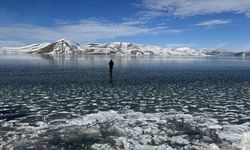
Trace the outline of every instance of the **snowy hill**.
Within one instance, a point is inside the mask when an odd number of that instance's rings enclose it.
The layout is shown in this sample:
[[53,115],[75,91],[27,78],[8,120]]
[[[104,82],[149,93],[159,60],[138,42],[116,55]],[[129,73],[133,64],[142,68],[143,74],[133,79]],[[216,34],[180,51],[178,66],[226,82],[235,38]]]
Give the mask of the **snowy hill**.
[[235,53],[236,56],[247,57],[249,57],[250,56],[250,52],[238,52],[240,53]]
[[46,46],[47,47],[44,47],[35,51],[30,52],[30,53],[41,54],[60,54],[64,53],[68,54],[81,53],[83,52],[83,48],[77,43],[74,42],[70,40],[64,39],[60,39],[62,40],[59,40]]
[[64,39],[62,39],[55,42],[51,43],[33,44],[25,46],[15,47],[0,47],[0,53],[21,53],[40,54],[54,54],[71,53],[69,54],[76,53],[81,53],[83,52],[83,48],[77,43],[74,42],[70,40]]
[[49,45],[51,43],[43,43],[41,44],[33,44],[25,46],[13,47],[0,47],[0,53],[16,53],[14,54],[23,53],[32,53],[41,49]]
[[52,43],[33,44],[28,46],[14,47],[0,47],[0,53],[19,53],[42,54],[73,54],[96,55],[133,55],[138,56],[143,55],[150,56],[148,55],[169,56],[215,56],[242,56],[238,53],[228,52],[223,50],[217,49],[196,49],[187,47],[173,48],[164,48],[157,46],[146,45],[130,43],[120,42],[115,42],[104,44],[89,43],[82,46],[74,41],[66,39],[62,39]]
[[161,51],[163,51],[163,49],[159,47],[155,46],[149,46],[137,44],[120,42],[112,42],[114,43],[102,44],[88,44],[84,46],[85,52],[87,54],[111,54],[130,55],[152,55],[157,54]]
[[153,55],[172,56],[204,56],[207,55],[203,52],[199,50],[194,49],[185,47],[176,49],[157,47],[159,46],[144,45],[131,43],[117,42],[112,42],[114,43],[102,44],[88,44],[84,46],[85,52],[88,54],[112,54],[131,55]]
[[85,51],[85,54],[93,54],[91,55],[98,54],[109,54],[130,55],[149,55],[170,56],[204,56],[217,55],[222,56],[220,55],[225,55],[229,56],[234,54],[231,52],[227,52],[223,50],[213,49],[195,49],[187,47],[175,48],[164,48],[156,46],[138,44],[121,42],[112,42],[114,43],[102,44],[87,44],[83,46]]

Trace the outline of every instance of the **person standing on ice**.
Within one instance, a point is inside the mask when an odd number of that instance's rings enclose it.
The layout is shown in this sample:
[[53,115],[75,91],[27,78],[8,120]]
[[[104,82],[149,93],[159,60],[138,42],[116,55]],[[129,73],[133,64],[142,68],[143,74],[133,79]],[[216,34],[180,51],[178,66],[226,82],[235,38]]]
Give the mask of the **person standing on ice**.
[[112,76],[114,63],[112,60],[112,58],[109,62],[109,66],[110,76]]

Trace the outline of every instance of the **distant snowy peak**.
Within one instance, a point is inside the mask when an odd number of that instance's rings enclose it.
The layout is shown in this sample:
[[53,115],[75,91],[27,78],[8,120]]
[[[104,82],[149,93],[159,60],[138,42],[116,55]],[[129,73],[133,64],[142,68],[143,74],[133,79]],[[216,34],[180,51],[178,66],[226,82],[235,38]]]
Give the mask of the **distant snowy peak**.
[[201,49],[203,52],[204,53],[207,55],[220,56],[233,56],[236,54],[232,52],[231,52],[221,49]]
[[250,56],[250,52],[238,52],[240,53],[235,53],[236,56],[247,57],[249,57]]
[[250,55],[250,53],[245,52],[239,53],[234,53],[219,49],[196,49],[188,47],[172,48],[164,48],[157,46],[137,44],[133,43],[119,42],[115,42],[103,44],[93,43],[86,44],[82,46],[74,41],[67,39],[61,39],[57,41],[52,43],[33,44],[25,46],[17,47],[4,47],[0,48],[0,53],[20,53],[43,54],[73,54],[96,55],[133,55],[137,56],[144,55],[149,56],[153,55],[162,56],[212,56],[210,55],[219,56],[246,56]]
[[98,43],[91,44],[87,44],[83,46],[85,50],[85,54],[109,54],[130,55],[148,55],[169,56],[202,56],[221,55],[232,55],[235,53],[224,51],[225,50],[213,49],[196,49],[188,47],[172,48],[163,48],[158,46],[146,45],[132,43],[120,42],[111,42],[113,43],[101,44],[96,44]]
[[155,46],[151,46],[138,44],[121,42],[111,42],[113,43],[101,44],[88,44],[84,46],[86,54],[112,54],[129,55],[155,55],[155,53],[158,53],[162,48]]
[[202,56],[206,55],[202,50],[198,50],[187,47],[177,48],[173,49],[169,48],[163,48],[158,46],[146,45],[130,43],[120,42],[111,42],[113,43],[101,44],[88,44],[84,46],[86,54],[113,54],[141,55],[151,55],[170,56]]
[[57,41],[52,43],[33,44],[25,46],[13,47],[1,47],[0,49],[0,53],[21,53],[40,54],[68,54],[83,53],[84,49],[77,43],[67,39],[61,39]]
[[0,53],[12,53],[16,54],[21,53],[31,53],[39,50],[49,45],[51,43],[43,43],[41,44],[33,44],[24,46],[14,47],[0,47]]
[[65,54],[82,53],[83,51],[83,49],[79,44],[67,39],[61,39],[57,41],[48,45],[47,46],[40,49],[39,50],[30,52],[30,53],[43,54],[58,54],[67,53]]

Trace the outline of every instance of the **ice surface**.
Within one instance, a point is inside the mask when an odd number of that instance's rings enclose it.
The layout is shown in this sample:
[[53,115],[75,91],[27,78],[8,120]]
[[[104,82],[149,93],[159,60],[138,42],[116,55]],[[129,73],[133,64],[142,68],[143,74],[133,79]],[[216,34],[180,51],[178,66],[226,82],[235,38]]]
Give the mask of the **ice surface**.
[[249,150],[250,148],[250,132],[248,131],[249,132],[244,132],[241,140],[241,146],[242,150]]
[[[168,58],[140,58],[136,57],[122,58],[115,57],[116,68],[112,83],[109,82],[109,76],[106,62],[113,57],[65,57],[54,57],[32,56],[25,58],[21,55],[17,57],[8,56],[1,59],[0,90],[0,149],[58,149],[159,149],[208,150],[206,149],[238,150],[244,147],[248,148],[249,126],[250,72],[249,61],[221,60],[178,59]],[[27,62],[22,65],[23,61],[19,58],[24,58]]]
[[[44,123],[40,122],[35,126],[31,126],[28,124],[19,124],[16,130],[12,132],[7,132],[3,137],[4,140],[1,143],[2,148],[9,148],[24,149],[28,145],[35,149],[43,145],[45,149],[51,147],[58,148],[68,148],[67,143],[76,148],[109,149],[133,149],[137,150],[144,149],[155,149],[160,150],[171,149],[189,150],[193,149],[198,150],[231,150],[240,149],[242,145],[246,150],[249,145],[249,133],[244,132],[250,129],[250,124],[236,125],[222,125],[220,128],[216,127],[218,122],[214,119],[191,115],[178,112],[164,113],[148,113],[134,112],[129,110],[125,112],[119,112],[115,111],[101,112],[78,117],[74,119],[64,119],[56,124],[53,122]],[[6,124],[4,127],[12,127]]]

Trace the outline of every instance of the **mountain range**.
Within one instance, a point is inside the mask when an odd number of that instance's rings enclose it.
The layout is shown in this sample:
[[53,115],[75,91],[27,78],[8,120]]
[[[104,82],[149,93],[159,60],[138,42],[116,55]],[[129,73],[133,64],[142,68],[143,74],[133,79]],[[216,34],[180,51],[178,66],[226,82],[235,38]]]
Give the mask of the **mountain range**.
[[50,43],[33,44],[25,46],[15,47],[0,47],[0,53],[18,53],[41,54],[72,54],[95,55],[134,55],[138,56],[143,55],[152,56],[150,55],[167,56],[209,56],[213,55],[218,56],[250,56],[250,52],[240,52],[236,53],[223,50],[219,49],[196,49],[187,47],[173,48],[164,48],[157,46],[146,45],[130,43],[122,42],[115,42],[104,44],[100,44],[92,43],[81,45],[71,40],[67,39],[60,39],[60,40]]

